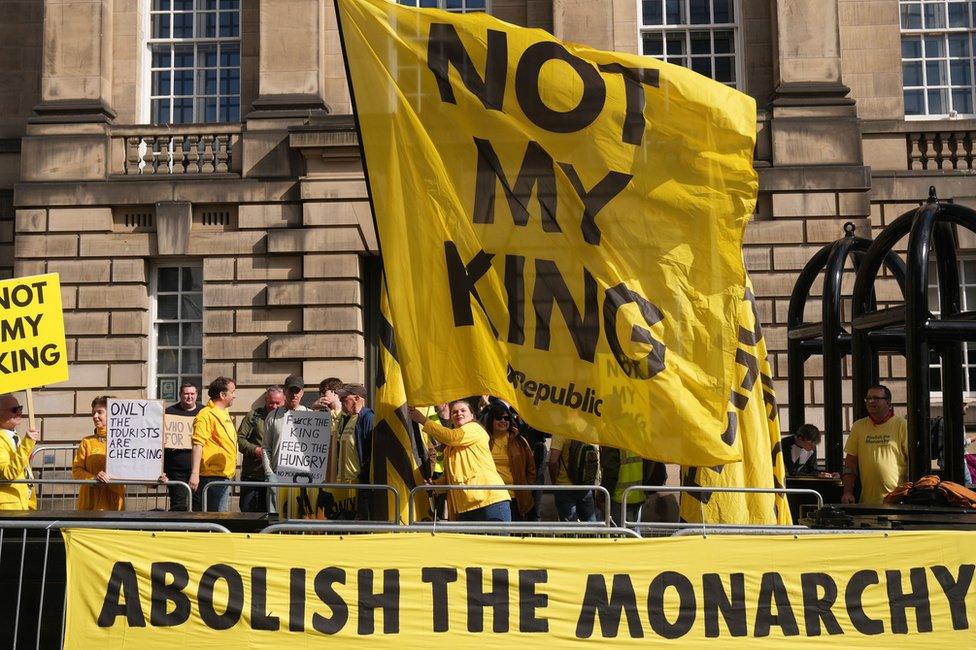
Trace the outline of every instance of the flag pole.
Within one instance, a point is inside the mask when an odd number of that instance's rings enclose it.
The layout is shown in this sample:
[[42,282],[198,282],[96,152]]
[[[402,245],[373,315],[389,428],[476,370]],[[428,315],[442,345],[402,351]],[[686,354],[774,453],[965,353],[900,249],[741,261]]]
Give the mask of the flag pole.
[[35,415],[33,398],[32,389],[27,387],[26,392],[26,402],[28,414],[29,426],[30,429],[36,429]]

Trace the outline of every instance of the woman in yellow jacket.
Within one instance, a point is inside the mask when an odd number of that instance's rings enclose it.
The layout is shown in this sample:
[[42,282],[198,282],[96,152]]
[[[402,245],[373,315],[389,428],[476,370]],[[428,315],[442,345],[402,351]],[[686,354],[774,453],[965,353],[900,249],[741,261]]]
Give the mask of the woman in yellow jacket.
[[95,480],[102,484],[91,486],[85,485],[80,488],[77,503],[77,510],[122,511],[125,507],[125,485],[109,484],[110,478],[106,471],[106,447],[107,401],[111,397],[101,396],[94,399],[91,404],[94,433],[83,439],[75,453],[72,469],[73,478],[80,480]]
[[[419,410],[412,408],[410,413],[413,420],[421,424],[425,433],[445,445],[444,458],[445,472],[440,482],[452,485],[504,485],[503,481],[496,469],[489,443],[489,436],[483,427],[477,422],[468,402],[461,400],[452,403],[450,413],[454,428],[449,428],[429,419]],[[509,493],[504,490],[488,490],[464,489],[448,491],[449,510],[461,521],[512,521]]]

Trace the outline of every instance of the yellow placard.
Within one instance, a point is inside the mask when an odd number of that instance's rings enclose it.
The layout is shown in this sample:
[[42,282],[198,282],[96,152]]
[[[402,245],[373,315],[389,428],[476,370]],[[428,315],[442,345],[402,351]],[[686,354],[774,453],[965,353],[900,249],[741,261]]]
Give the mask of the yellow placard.
[[66,381],[69,377],[59,278],[57,273],[0,280],[0,393],[34,388]]
[[513,26],[481,13],[462,15],[408,8],[382,0],[338,0],[340,24],[353,87],[407,397],[413,404],[431,404],[487,392],[507,399],[537,429],[631,450],[647,458],[698,466],[722,464],[742,457],[738,446],[722,440],[735,369],[737,310],[746,283],[740,249],[745,225],[754,209],[758,185],[752,163],[756,126],[755,100],[687,69],[648,58],[562,43],[546,32]]
[[167,449],[191,449],[192,445],[193,417],[163,414],[163,447]]
[[682,648],[705,647],[780,648],[790,646],[972,648],[976,609],[972,552],[976,533],[942,531],[793,537],[720,536],[624,540],[555,539],[431,534],[307,536],[67,530],[66,649],[170,649],[174,647],[306,648],[325,647],[413,648],[562,647],[585,641],[637,647],[678,643]]

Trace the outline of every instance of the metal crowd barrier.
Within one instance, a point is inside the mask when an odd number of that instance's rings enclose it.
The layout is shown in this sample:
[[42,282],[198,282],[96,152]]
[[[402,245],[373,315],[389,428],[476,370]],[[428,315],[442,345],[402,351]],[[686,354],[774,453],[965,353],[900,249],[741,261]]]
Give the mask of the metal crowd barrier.
[[[408,505],[408,524],[416,524],[414,509],[415,495],[420,492],[430,492],[468,490],[538,491],[543,492],[570,491],[588,491],[601,492],[604,496],[606,504],[610,504],[610,494],[603,486],[597,485],[480,485],[426,484],[417,486],[410,490]],[[599,526],[604,527],[611,527],[609,508],[603,512],[604,520],[595,522],[574,522],[574,526],[579,528]],[[517,522],[521,526],[544,526],[549,522]],[[483,522],[487,525],[496,527],[508,525],[508,522]],[[463,524],[466,522],[451,522]]]
[[303,533],[336,534],[369,533],[423,533],[433,535],[439,533],[470,533],[483,534],[554,535],[622,537],[640,538],[635,531],[619,527],[601,526],[581,526],[580,522],[572,523],[552,524],[545,522],[518,523],[496,522],[455,522],[427,523],[415,522],[407,525],[383,523],[327,521],[309,521],[302,520],[284,522],[267,526],[260,534],[299,532]]
[[[224,481],[214,481],[206,485],[201,496],[202,510],[207,511],[208,495],[209,490],[215,486],[247,487],[280,488],[298,489],[303,488],[356,490],[371,491],[382,491],[392,493],[394,498],[394,508],[391,517],[397,517],[400,510],[400,494],[394,487],[384,484],[355,484],[333,483],[300,483],[279,481],[275,482],[255,481],[243,481],[228,480]],[[272,506],[273,490],[267,490],[267,504],[269,513],[275,511]],[[395,519],[389,523],[396,523]]]
[[759,526],[744,526],[740,524],[708,524],[704,522],[704,506],[702,503],[702,523],[684,522],[653,522],[631,521],[627,518],[627,509],[628,497],[632,492],[663,493],[675,492],[684,493],[743,493],[797,495],[810,495],[815,496],[819,507],[823,507],[823,497],[816,491],[811,489],[789,488],[705,487],[679,486],[653,486],[635,485],[625,488],[621,497],[620,526],[640,532],[646,530],[664,531],[669,534],[686,529],[700,531],[703,535],[709,531],[715,532],[732,529],[740,530],[747,528],[751,530],[786,531],[808,530],[803,526],[783,526],[779,525]]
[[[50,471],[71,473],[75,452],[79,445],[75,443],[65,443],[50,445],[36,445],[30,455],[29,460],[33,473],[39,478],[43,478],[40,474]],[[35,463],[37,457],[40,457],[40,463]]]
[[[63,491],[53,495],[44,495],[43,486],[103,486],[107,484],[96,480],[70,479],[18,479],[10,481],[0,481],[2,485],[15,484],[27,484],[33,486],[37,491],[38,510],[73,510],[78,497],[77,492],[67,492]],[[133,500],[154,498],[157,510],[159,506],[159,499],[164,499],[164,504],[168,503],[168,495],[167,486],[175,486],[186,490],[189,500],[192,494],[188,484],[184,482],[172,481],[161,483],[157,481],[117,480],[113,479],[109,481],[108,485],[139,486],[157,488],[154,493],[148,492],[131,494],[126,490],[126,504]],[[53,508],[41,508],[53,499],[58,499],[61,506],[71,502],[71,507]]]
[[[228,529],[216,523],[202,522],[172,522],[150,521],[129,522],[107,521],[18,521],[0,520],[0,577],[16,574],[16,594],[12,626],[8,618],[0,632],[0,644],[9,640],[9,648],[28,647],[41,648],[44,640],[44,647],[63,647],[64,637],[65,596],[64,591],[47,590],[48,571],[51,555],[51,530],[59,531],[63,528],[130,530],[158,530],[229,533]],[[39,576],[25,581],[25,573],[28,543],[40,542],[43,532],[43,556]],[[33,609],[28,612],[24,605],[26,594],[31,605],[36,605],[36,624],[33,642],[20,646],[21,641],[32,641],[23,637],[31,634],[21,624],[21,612],[25,611],[28,624],[33,622]],[[58,608],[61,613],[61,623],[59,632],[52,632],[54,625],[43,625],[45,606]],[[19,540],[20,546],[19,560],[14,547],[13,562],[8,562],[16,571],[4,571],[4,558],[9,557],[9,552],[4,554],[5,546],[15,546]],[[36,535],[28,537],[28,531],[36,531]],[[11,534],[7,531],[20,531],[20,535]],[[11,593],[13,585],[4,592]],[[25,594],[25,585],[31,593]]]

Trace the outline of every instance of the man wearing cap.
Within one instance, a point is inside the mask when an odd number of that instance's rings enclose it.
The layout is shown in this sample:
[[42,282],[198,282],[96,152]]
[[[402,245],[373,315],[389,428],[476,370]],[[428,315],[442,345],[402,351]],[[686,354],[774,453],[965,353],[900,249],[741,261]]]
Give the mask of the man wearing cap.
[[[374,414],[372,410],[366,406],[366,390],[362,384],[352,383],[345,386],[341,395],[343,412],[335,429],[334,434],[338,441],[338,448],[336,470],[336,482],[350,484],[370,484],[370,467],[372,434]],[[357,495],[355,516],[359,519],[368,519],[368,493],[361,492]]]
[[[288,425],[288,414],[292,411],[308,411],[309,409],[301,404],[305,385],[304,379],[296,374],[290,374],[281,385],[284,391],[284,404],[269,412],[265,422],[265,432],[261,445],[263,449],[262,458],[262,463],[267,481],[272,482],[279,481],[276,474],[279,460],[279,441],[282,433]],[[272,487],[272,494],[277,495],[277,490]]]

